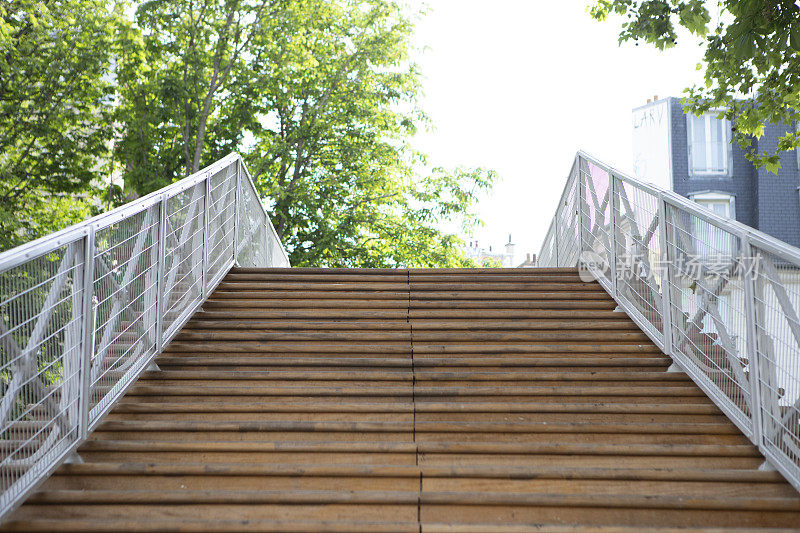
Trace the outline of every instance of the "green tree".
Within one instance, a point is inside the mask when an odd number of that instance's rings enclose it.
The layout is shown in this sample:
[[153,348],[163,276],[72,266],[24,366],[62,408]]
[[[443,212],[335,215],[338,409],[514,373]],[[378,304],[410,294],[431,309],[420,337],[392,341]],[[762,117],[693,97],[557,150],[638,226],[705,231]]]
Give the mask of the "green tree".
[[138,27],[126,32],[120,69],[122,139],[117,150],[126,170],[126,187],[140,195],[154,190],[235,149],[244,153],[261,194],[271,202],[268,206],[278,232],[289,249],[293,264],[370,266],[468,264],[460,251],[460,239],[439,229],[443,223],[457,219],[467,227],[478,222],[471,210],[479,193],[491,187],[495,174],[481,170],[426,170],[423,156],[410,149],[407,140],[426,119],[416,105],[420,87],[419,76],[409,53],[412,24],[404,8],[390,0],[284,0],[262,1],[167,0],[141,3],[137,12]]
[[225,110],[227,100],[236,88],[232,86],[233,77],[246,60],[252,39],[262,24],[272,16],[279,0],[150,0],[139,4],[136,13],[136,24],[129,26],[121,36],[122,50],[119,69],[119,88],[122,98],[117,115],[124,127],[117,154],[125,166],[125,181],[130,193],[142,194],[164,186],[193,172],[237,147],[243,133],[240,122]]
[[108,116],[112,94],[111,62],[119,11],[100,0],[15,0],[0,4],[0,248],[6,249],[60,228],[87,214],[94,181],[107,153],[112,130]]
[[[733,125],[734,137],[754,163],[776,173],[780,166],[780,153],[800,147],[800,137],[794,130],[781,137],[774,153],[766,151],[756,152],[752,146],[752,137],[761,137],[765,124],[792,124],[800,118],[800,9],[794,0],[720,0],[713,3],[702,0],[599,0],[589,11],[596,20],[604,20],[613,14],[625,17],[619,37],[620,43],[627,41],[643,41],[663,50],[677,44],[679,26],[705,43],[704,67],[705,85],[687,89],[685,101],[689,110],[698,115],[712,109],[726,109],[722,113]],[[717,23],[712,25],[709,10],[711,5],[720,11]]]
[[480,265],[481,268],[503,268],[502,262],[498,258],[492,257],[486,257],[481,260]]
[[258,52],[245,75],[249,81],[248,101],[258,106],[251,126],[257,142],[249,157],[258,186],[274,203],[270,206],[277,231],[290,248],[293,263],[364,266],[407,265],[449,265],[462,262],[459,239],[438,230],[442,222],[463,216],[467,226],[476,222],[469,211],[479,192],[490,187],[495,175],[481,170],[424,170],[424,157],[410,149],[405,142],[427,120],[416,104],[421,82],[409,52],[409,39],[414,28],[405,12],[394,2],[374,0],[366,2],[347,1],[333,2],[317,1],[295,2],[256,37]]

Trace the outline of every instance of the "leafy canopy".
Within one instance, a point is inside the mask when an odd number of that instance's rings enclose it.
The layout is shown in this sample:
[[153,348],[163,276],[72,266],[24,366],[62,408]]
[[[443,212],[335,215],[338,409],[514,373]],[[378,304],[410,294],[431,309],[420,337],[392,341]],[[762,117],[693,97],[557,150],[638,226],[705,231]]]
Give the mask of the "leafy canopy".
[[441,222],[463,216],[467,225],[477,222],[470,210],[479,192],[490,188],[495,174],[479,170],[423,170],[423,158],[407,145],[407,140],[425,120],[416,103],[420,88],[419,74],[409,55],[409,39],[414,27],[396,3],[375,0],[368,2],[344,1],[337,2],[311,1],[290,3],[255,39],[256,54],[246,73],[248,100],[254,107],[251,126],[256,142],[249,156],[257,185],[273,202],[271,211],[277,230],[292,251],[292,260],[299,263],[362,266],[424,266],[461,264],[458,238],[442,233],[438,228]]
[[[764,124],[792,124],[800,118],[800,10],[795,0],[719,0],[715,2],[699,0],[599,0],[589,11],[596,20],[606,20],[611,14],[625,17],[618,41],[643,41],[662,50],[674,46],[678,38],[678,28],[682,27],[705,43],[706,49],[703,62],[705,86],[688,88],[684,102],[690,111],[699,114],[715,109],[726,109],[721,113],[733,124],[734,138],[754,164],[775,173],[780,167],[780,153],[800,147],[800,137],[794,130],[781,137],[774,153],[763,150],[757,152],[752,145],[752,137],[760,138],[764,131]],[[721,11],[716,25],[711,24],[710,5]]]
[[115,46],[115,28],[121,14],[100,0],[17,0],[0,4],[0,249],[9,248],[70,224],[89,213],[93,204],[88,198],[97,194],[93,180],[107,160],[112,129],[109,111],[113,92],[111,59]]
[[201,167],[238,148],[242,137],[241,118],[228,112],[238,88],[234,78],[252,52],[252,40],[274,13],[279,1],[248,0],[148,0],[138,4],[135,21],[128,25],[120,36],[122,52],[118,69],[118,90],[121,97],[116,117],[123,126],[117,150],[118,156],[125,164],[125,182],[128,194],[139,195],[155,190],[196,171]]
[[234,149],[243,153],[262,197],[266,200],[277,231],[290,252],[292,263],[336,266],[451,265],[469,264],[460,252],[460,239],[439,229],[446,222],[455,218],[468,227],[478,222],[472,210],[480,192],[489,189],[496,175],[480,169],[426,170],[423,157],[408,146],[408,138],[427,121],[416,105],[420,89],[419,75],[409,52],[413,27],[406,10],[389,0],[247,0],[220,2],[216,0],[166,0],[141,3],[137,12],[137,25],[126,34],[121,61],[119,122],[123,125],[117,156],[124,163],[126,188],[138,195],[154,190]]

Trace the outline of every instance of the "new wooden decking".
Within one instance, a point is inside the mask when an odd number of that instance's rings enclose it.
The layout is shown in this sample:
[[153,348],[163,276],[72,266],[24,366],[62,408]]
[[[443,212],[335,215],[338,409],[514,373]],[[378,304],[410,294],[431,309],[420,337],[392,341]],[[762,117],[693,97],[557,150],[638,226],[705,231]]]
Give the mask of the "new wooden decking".
[[596,283],[582,283],[573,269],[443,270],[234,269],[156,362],[162,371],[146,373],[79,451],[85,464],[63,466],[11,518],[3,530],[36,531],[498,531],[633,531],[678,528],[800,528],[800,495],[775,472],[759,472],[760,453],[685,375],[665,372],[670,362]]

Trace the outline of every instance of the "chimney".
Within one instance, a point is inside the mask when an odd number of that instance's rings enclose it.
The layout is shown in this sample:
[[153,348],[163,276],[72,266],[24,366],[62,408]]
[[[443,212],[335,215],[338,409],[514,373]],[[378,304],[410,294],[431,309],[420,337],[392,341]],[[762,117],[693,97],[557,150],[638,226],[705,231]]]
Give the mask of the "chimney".
[[650,104],[652,101],[649,97],[647,100],[647,104]]
[[653,100],[655,103],[658,99],[658,95],[654,95]]

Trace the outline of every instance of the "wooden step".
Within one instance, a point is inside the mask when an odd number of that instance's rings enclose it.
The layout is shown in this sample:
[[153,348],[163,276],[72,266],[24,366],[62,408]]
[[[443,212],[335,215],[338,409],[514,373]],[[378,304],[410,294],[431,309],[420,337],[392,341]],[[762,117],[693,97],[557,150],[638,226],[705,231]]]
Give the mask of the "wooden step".
[[615,469],[622,468],[653,469],[656,473],[666,470],[725,469],[733,474],[755,471],[761,463],[760,456],[747,444],[693,444],[578,442],[477,442],[440,440],[427,442],[333,441],[216,441],[196,442],[157,440],[112,440],[94,439],[81,447],[81,455],[87,460],[102,462],[133,462],[224,465],[244,463],[253,464],[334,464],[439,466],[445,468],[472,467],[490,467],[502,469],[529,468]]
[[[638,533],[642,528],[634,526],[595,526],[563,525],[551,523],[534,525],[485,523],[473,524],[460,524],[427,522],[421,525],[415,520],[411,522],[378,522],[342,520],[338,521],[315,521],[249,520],[245,521],[229,520],[194,520],[190,519],[150,521],[145,524],[132,520],[110,520],[101,524],[91,520],[75,519],[64,520],[36,519],[24,524],[26,532],[50,533],[57,530],[67,532],[96,532],[100,531],[123,532],[134,530],[140,532],[184,531],[194,533],[203,533],[223,531],[251,532],[305,533],[315,532],[328,533],[362,533],[366,532],[431,533],[537,533],[542,531],[557,533]],[[718,533],[734,531],[728,528],[688,528],[654,527],[647,530],[654,533]],[[758,532],[787,533],[796,529],[768,528],[758,528]],[[734,530],[745,533],[754,529],[738,528]]]
[[[384,331],[296,330],[291,331],[267,329],[227,329],[223,330],[185,329],[176,336],[177,342],[200,341],[292,341],[297,342],[314,341],[325,342],[341,340],[351,343],[367,341],[389,342],[412,341],[412,331]],[[550,331],[535,330],[514,332],[502,331],[413,331],[413,341],[422,343],[434,341],[441,342],[516,342],[520,343],[557,341],[564,342],[618,342],[625,343],[636,342],[643,343],[650,339],[641,331],[600,331],[572,330]]]
[[558,523],[568,508],[570,523],[577,518],[590,524],[606,525],[620,523],[633,526],[658,512],[662,525],[680,526],[694,521],[702,525],[795,527],[800,516],[800,502],[795,498],[753,496],[740,498],[721,495],[694,497],[602,493],[595,494],[528,493],[453,491],[432,491],[424,488],[420,491],[296,491],[160,490],[40,491],[18,513],[18,519],[24,519],[26,515],[42,518],[97,516],[98,511],[114,519],[130,518],[131,514],[160,519],[177,517],[215,519],[235,512],[240,519],[274,519],[291,517],[318,520],[356,512],[361,519],[408,520],[421,509],[421,520],[457,522],[489,517],[502,523],[525,523],[542,520]]
[[207,317],[205,312],[181,331],[185,332],[205,330],[223,331],[230,330],[286,330],[303,332],[321,330],[342,330],[354,332],[377,330],[386,331],[400,330],[408,331],[413,327],[414,331],[454,331],[463,332],[489,330],[514,331],[539,330],[614,330],[641,331],[628,319],[617,316],[613,318],[556,320],[517,320],[485,319],[478,322],[468,319],[457,320],[425,319],[385,319],[381,321],[358,319],[318,320],[272,320],[255,318],[237,319],[232,315],[224,319]]
[[[559,287],[560,290],[551,289],[516,291],[485,291],[481,290],[461,291],[411,291],[410,296],[412,301],[442,300],[450,302],[471,301],[484,301],[489,300],[496,305],[495,301],[510,300],[517,302],[554,300],[565,303],[575,300],[608,302],[610,298],[606,292],[601,289],[587,289],[579,286],[580,290],[568,287]],[[209,301],[218,303],[229,300],[259,302],[274,300],[294,301],[310,299],[314,300],[341,299],[356,301],[381,300],[397,302],[409,299],[409,291],[399,290],[377,290],[373,291],[357,290],[344,291],[336,290],[315,290],[307,286],[305,290],[273,290],[255,289],[217,290],[210,296]]]
[[161,533],[165,531],[178,531],[194,533],[206,533],[224,531],[249,532],[306,533],[318,532],[325,533],[396,533],[419,533],[419,523],[415,517],[403,522],[331,519],[314,521],[305,519],[285,520],[254,519],[238,520],[221,518],[200,520],[189,518],[173,519],[169,518],[149,519],[145,522],[137,518],[105,519],[100,522],[93,518],[55,518],[34,518],[13,522],[9,526],[16,531],[51,533],[55,531],[62,531],[66,533],[99,532],[148,532]]
[[[563,354],[551,352],[546,355],[536,353],[522,354],[500,358],[495,355],[480,356],[467,354],[451,355],[446,358],[429,356],[415,358],[414,365],[418,369],[461,368],[484,369],[488,367],[501,369],[518,368],[549,368],[554,369],[571,368],[577,371],[595,371],[608,368],[625,369],[631,372],[666,370],[671,362],[668,357],[654,353],[636,356],[619,353],[595,354],[591,353]],[[411,356],[405,357],[378,357],[369,353],[351,353],[345,356],[341,355],[307,354],[290,357],[277,355],[269,357],[265,354],[232,354],[223,352],[224,355],[192,353],[188,355],[181,353],[164,353],[157,360],[159,366],[190,369],[197,367],[226,368],[235,371],[242,367],[249,367],[266,370],[285,368],[289,367],[326,369],[331,368],[343,369],[355,367],[360,368],[412,368]]]
[[575,494],[591,494],[602,491],[621,493],[631,491],[690,496],[712,491],[734,497],[743,497],[756,490],[763,497],[784,498],[794,496],[794,491],[776,474],[750,475],[724,470],[672,470],[654,473],[652,469],[590,469],[468,466],[456,467],[401,465],[296,465],[254,464],[210,465],[200,464],[134,464],[97,463],[90,465],[71,465],[50,479],[44,486],[44,491],[115,490],[135,486],[136,490],[328,490],[413,490],[421,478],[433,491],[502,490],[514,493],[550,491]]
[[[557,292],[561,291],[595,293],[608,297],[599,284],[589,284],[576,279],[571,282],[543,280],[515,282],[474,281],[457,283],[444,281],[414,283],[410,293],[412,297],[447,291],[456,297],[462,292],[489,292],[501,295],[511,293],[524,295],[528,292]],[[410,287],[408,282],[312,282],[240,281],[224,281],[218,285],[215,293],[250,292],[256,291],[269,294],[273,292],[302,293],[311,289],[315,292],[341,292],[343,296],[353,297],[353,293],[359,294],[384,293],[395,294],[399,291],[408,292]]]
[[155,398],[151,401],[141,398],[123,398],[112,415],[131,413],[206,413],[228,414],[239,413],[361,413],[415,413],[420,416],[430,413],[458,413],[463,415],[491,413],[499,413],[511,415],[518,413],[551,413],[663,415],[721,416],[721,411],[714,404],[701,398],[696,402],[664,403],[580,402],[576,400],[569,402],[548,403],[540,402],[478,402],[460,403],[428,401],[384,402],[361,401],[337,402],[305,400],[299,401],[274,400],[266,407],[236,398],[206,401],[201,398],[172,402]]
[[477,371],[467,367],[463,367],[457,371],[426,368],[414,369],[407,367],[403,370],[382,368],[373,370],[339,369],[311,370],[261,370],[257,371],[231,370],[171,370],[167,367],[159,371],[146,372],[140,379],[142,383],[149,381],[157,382],[173,380],[179,382],[185,380],[204,382],[232,381],[236,382],[291,381],[406,381],[413,378],[417,381],[477,381],[527,382],[538,381],[575,382],[575,381],[595,383],[599,381],[640,382],[651,382],[656,385],[677,382],[687,384],[692,382],[686,374],[659,372],[625,372],[621,371],[555,372],[544,369],[538,372],[520,368],[513,371]]

